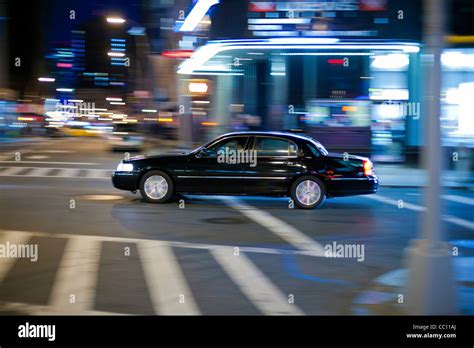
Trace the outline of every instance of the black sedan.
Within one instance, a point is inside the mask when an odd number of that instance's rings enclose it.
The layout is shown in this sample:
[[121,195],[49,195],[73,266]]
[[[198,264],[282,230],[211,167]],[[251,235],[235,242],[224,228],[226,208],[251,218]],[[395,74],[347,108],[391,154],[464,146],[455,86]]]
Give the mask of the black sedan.
[[222,135],[191,152],[177,155],[141,156],[122,161],[112,176],[113,185],[118,189],[132,191],[140,190],[143,199],[148,202],[161,203],[169,201],[176,194],[262,195],[271,196],[289,196],[299,208],[313,208],[321,205],[326,197],[349,196],[375,193],[378,189],[378,178],[374,174],[372,162],[367,158],[345,154],[330,154],[319,142],[308,136],[298,134],[277,132],[236,132]]

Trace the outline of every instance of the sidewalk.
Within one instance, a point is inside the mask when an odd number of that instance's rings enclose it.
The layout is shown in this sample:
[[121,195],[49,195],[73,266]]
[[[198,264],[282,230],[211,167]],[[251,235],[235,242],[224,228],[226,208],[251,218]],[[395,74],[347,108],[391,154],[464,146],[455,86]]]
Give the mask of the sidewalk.
[[27,143],[43,141],[47,138],[43,137],[0,137],[0,144],[10,144],[23,143]]
[[[393,165],[375,164],[375,171],[380,180],[380,185],[383,187],[393,187],[414,188],[426,186],[427,180],[426,171],[423,169],[406,167],[402,165]],[[443,178],[442,183],[444,187],[463,189],[474,189],[474,176],[472,172],[467,174],[451,170],[443,172]]]
[[[406,296],[406,285],[408,274],[408,269],[400,268],[380,275],[370,283],[369,287],[360,292],[353,298],[351,313],[357,315],[407,315],[405,306],[400,301],[400,294]],[[456,280],[457,297],[459,308],[459,314],[466,315],[474,315],[474,273],[471,271],[474,263],[474,257],[470,256],[458,256],[454,258],[455,282]]]

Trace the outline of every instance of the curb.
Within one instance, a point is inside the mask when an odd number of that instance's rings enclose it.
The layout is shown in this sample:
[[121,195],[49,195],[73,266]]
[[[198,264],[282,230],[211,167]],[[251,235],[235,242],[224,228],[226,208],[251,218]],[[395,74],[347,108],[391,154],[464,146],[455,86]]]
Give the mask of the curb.
[[[412,189],[421,188],[425,188],[428,186],[414,185],[401,185],[391,184],[383,185],[383,184],[379,186],[381,187],[392,188],[405,188]],[[443,188],[455,189],[460,190],[474,190],[474,185],[464,186],[452,186],[446,185],[448,186],[443,186]]]

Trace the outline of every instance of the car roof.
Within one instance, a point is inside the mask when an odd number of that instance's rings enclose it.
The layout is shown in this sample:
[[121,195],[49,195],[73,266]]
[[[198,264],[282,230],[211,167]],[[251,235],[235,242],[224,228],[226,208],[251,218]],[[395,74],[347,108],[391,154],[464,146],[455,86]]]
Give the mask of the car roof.
[[288,138],[293,139],[300,139],[308,141],[316,141],[316,140],[307,135],[303,134],[297,134],[288,132],[270,131],[241,131],[237,132],[232,132],[221,135],[219,138],[231,136],[243,136],[241,135],[250,136],[272,136]]

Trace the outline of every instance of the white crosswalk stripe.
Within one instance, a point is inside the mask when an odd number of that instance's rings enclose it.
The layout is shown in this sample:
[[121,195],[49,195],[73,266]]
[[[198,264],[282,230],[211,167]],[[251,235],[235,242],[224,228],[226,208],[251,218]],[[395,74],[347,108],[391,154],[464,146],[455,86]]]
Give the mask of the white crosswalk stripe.
[[80,169],[74,168],[64,168],[60,170],[57,175],[59,177],[74,177],[79,175]]
[[67,309],[71,312],[80,312],[92,310],[94,302],[94,297],[96,282],[96,278],[100,257],[101,244],[96,240],[90,238],[78,237],[70,237],[67,243],[50,297],[50,306],[54,307]]
[[474,199],[467,197],[460,196],[454,195],[443,195],[442,198],[446,200],[458,203],[470,205],[474,205]]
[[[378,194],[376,195],[368,195],[363,197],[370,199],[398,207],[399,209],[404,208],[418,212],[422,212],[426,211],[426,207],[421,206],[414,204],[406,202],[401,202]],[[474,231],[474,223],[464,219],[459,218],[449,215],[443,215],[442,217],[444,221],[466,228]]]
[[289,303],[288,298],[243,254],[239,253],[239,256],[234,255],[233,248],[222,248],[211,250],[212,254],[216,260],[224,269],[231,278],[248,298],[261,310],[263,314],[270,315],[301,315],[304,313],[295,305]]
[[279,236],[281,238],[285,240],[299,250],[305,251],[308,255],[321,256],[325,256],[325,250],[323,245],[301,232],[293,226],[261,209],[246,204],[241,200],[234,197],[221,197],[222,200],[228,205],[237,210],[245,216]]
[[[185,244],[175,244],[171,242],[139,239],[78,235],[53,235],[36,232],[0,231],[0,243],[8,242],[18,244],[27,243],[31,237],[66,238],[67,242],[54,278],[47,306],[15,302],[6,302],[0,297],[0,309],[16,308],[31,314],[122,314],[113,312],[102,312],[95,309],[95,298],[97,289],[102,242],[123,241],[136,242],[140,263],[155,314],[160,315],[197,315],[201,314],[198,302],[193,294],[173,248],[194,248],[194,246]],[[232,247],[217,245],[205,245],[204,250],[209,250],[215,261],[215,266],[223,270],[232,281],[262,314],[279,315],[283,314],[294,315],[305,314],[296,304],[290,304],[287,297],[245,254],[242,249],[239,256],[234,256]],[[18,259],[12,258],[0,258],[0,285]],[[254,248],[247,253],[256,253],[258,248]],[[267,254],[267,250],[263,248],[263,253]]]
[[32,168],[32,170],[24,175],[28,176],[37,177],[47,176],[47,175],[51,170],[51,168]]
[[10,167],[5,170],[1,172],[0,173],[1,176],[15,176],[19,173],[25,169],[25,167]]
[[[32,234],[26,233],[21,233],[6,231],[0,234],[0,242],[6,249],[7,245],[22,245],[26,243],[30,238]],[[13,266],[16,260],[15,258],[0,257],[0,284],[2,283],[5,277]]]
[[192,294],[182,273],[170,246],[165,243],[155,242],[148,242],[146,243],[140,243],[138,247],[150,294],[154,305],[155,313],[163,315],[196,315],[200,313],[194,300]]
[[[39,177],[44,178],[48,177],[65,178],[99,179],[109,179],[112,172],[113,171],[105,169],[93,169],[71,168],[40,167],[27,167],[23,166],[21,167],[0,167],[0,176],[9,177]],[[85,173],[82,177],[81,175],[82,169]],[[3,168],[7,169],[2,170]]]

